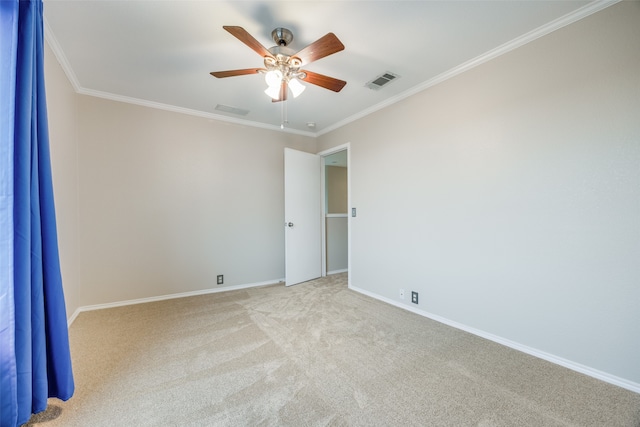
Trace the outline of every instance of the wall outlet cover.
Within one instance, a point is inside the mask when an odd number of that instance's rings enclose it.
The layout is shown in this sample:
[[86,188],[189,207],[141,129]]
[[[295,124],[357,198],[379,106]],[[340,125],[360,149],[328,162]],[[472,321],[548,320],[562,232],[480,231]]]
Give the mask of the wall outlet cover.
[[418,304],[418,292],[412,291],[411,296],[411,302],[415,304]]

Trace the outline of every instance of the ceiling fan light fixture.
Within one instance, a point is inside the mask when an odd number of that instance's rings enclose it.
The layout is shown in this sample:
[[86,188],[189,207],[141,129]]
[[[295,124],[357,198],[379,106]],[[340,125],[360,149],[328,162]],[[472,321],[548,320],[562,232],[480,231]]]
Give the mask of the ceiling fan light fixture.
[[277,100],[280,98],[280,93],[281,89],[280,85],[276,85],[278,86],[270,86],[263,92],[266,94],[272,98],[272,99]]
[[281,84],[283,76],[281,71],[276,69],[277,70],[272,70],[268,71],[265,75],[265,80],[269,88],[275,87],[278,91]]
[[288,86],[291,90],[294,97],[295,98],[299,96],[306,88],[306,86],[302,85],[297,78],[292,78],[289,82]]
[[[299,70],[303,66],[343,50],[344,46],[333,33],[329,33],[297,52],[290,48],[289,45],[293,39],[292,31],[280,27],[271,32],[276,45],[267,49],[257,40],[243,28],[238,26],[223,26],[224,29],[262,57],[264,62],[264,68],[252,68],[211,72],[210,74],[217,78],[221,78],[254,74],[264,74],[267,88],[264,92],[275,102],[287,101],[289,87],[294,98],[299,96],[307,87],[302,82],[312,84],[338,93],[347,82],[320,74]],[[282,102],[283,109],[286,103]]]

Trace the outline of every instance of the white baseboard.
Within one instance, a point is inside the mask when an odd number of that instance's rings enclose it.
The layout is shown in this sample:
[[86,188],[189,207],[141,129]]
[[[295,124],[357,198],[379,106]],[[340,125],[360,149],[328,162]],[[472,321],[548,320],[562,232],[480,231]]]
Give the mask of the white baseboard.
[[484,331],[473,328],[414,307],[409,306],[387,298],[350,285],[350,289],[370,297],[441,323],[508,347],[586,375],[631,391],[640,394],[640,384],[563,358],[554,355],[504,338]]
[[337,270],[327,271],[327,275],[339,274],[340,273],[348,272],[348,268],[344,268],[346,269],[341,269]]
[[67,321],[68,327],[72,326],[71,325],[75,320],[78,316],[82,310],[82,307],[76,309],[73,314],[69,317]]
[[79,307],[68,320],[68,327],[72,324],[81,312],[97,310],[146,303],[172,299],[188,297],[208,294],[238,290],[263,286],[271,285],[284,282],[284,278],[270,281],[258,282],[255,283],[206,289],[202,290],[186,292],[182,293],[170,294],[152,297],[128,300],[110,303],[91,305]]
[[[504,338],[442,317],[370,292],[360,288],[349,285],[349,289],[386,303],[441,323],[522,352],[603,381],[640,394],[640,384],[616,376],[551,354]],[[79,307],[68,320],[68,327],[72,324],[81,312],[138,304],[194,296],[244,289],[270,285],[284,282],[284,278],[270,281],[216,288],[180,293],[102,304]],[[347,269],[328,272],[326,274],[335,274],[349,271]]]

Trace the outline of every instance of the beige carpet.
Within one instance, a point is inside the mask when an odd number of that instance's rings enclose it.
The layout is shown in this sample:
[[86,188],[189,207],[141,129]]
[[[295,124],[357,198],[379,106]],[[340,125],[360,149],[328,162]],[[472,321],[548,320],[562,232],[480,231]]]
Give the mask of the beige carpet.
[[29,426],[342,426],[640,426],[640,395],[574,372],[347,290],[345,273],[287,288],[277,285],[82,313],[69,329],[76,382],[76,395],[66,403],[51,399],[48,410],[31,418]]

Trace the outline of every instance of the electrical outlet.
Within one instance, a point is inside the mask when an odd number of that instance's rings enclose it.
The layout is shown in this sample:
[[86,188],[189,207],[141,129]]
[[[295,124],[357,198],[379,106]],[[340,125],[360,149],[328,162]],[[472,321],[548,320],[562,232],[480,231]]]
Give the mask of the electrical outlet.
[[418,304],[418,292],[412,291],[411,296],[411,302],[415,304]]
[[217,278],[217,284],[220,285],[224,283],[223,275],[218,275]]
[[399,298],[401,299],[405,299],[405,293],[404,289],[399,289]]

